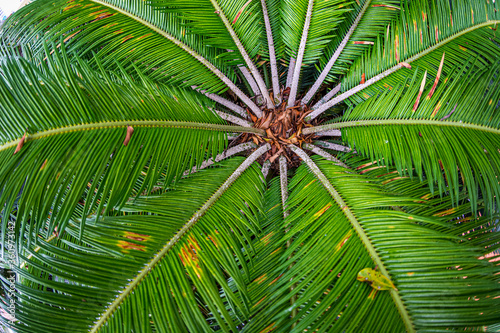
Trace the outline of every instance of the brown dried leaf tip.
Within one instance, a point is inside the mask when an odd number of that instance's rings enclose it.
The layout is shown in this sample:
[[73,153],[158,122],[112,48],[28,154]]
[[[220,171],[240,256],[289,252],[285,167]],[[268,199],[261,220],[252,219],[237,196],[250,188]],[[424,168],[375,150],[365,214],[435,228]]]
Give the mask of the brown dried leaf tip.
[[129,142],[134,131],[133,127],[132,126],[128,126],[127,128],[127,132],[126,137],[123,143],[124,146],[127,146]]
[[24,144],[26,137],[26,132],[20,140],[13,154],[14,155],[20,151]]
[[413,112],[415,112],[417,110],[420,100],[421,97],[425,86],[426,81],[427,71],[425,71],[423,78],[416,101],[413,107]]

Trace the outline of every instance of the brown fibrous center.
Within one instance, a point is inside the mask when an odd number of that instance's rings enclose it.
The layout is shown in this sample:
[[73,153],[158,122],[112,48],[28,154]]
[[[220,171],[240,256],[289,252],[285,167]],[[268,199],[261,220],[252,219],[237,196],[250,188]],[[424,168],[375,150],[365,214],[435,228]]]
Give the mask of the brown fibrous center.
[[245,142],[252,141],[258,145],[265,143],[271,144],[271,148],[262,158],[262,163],[268,159],[272,164],[282,154],[287,160],[290,167],[301,162],[291,154],[291,150],[287,147],[291,144],[302,146],[303,143],[311,143],[315,135],[313,134],[303,135],[302,130],[306,127],[314,126],[305,122],[304,119],[311,111],[307,106],[301,106],[299,100],[294,107],[287,107],[287,102],[285,97],[284,100],[279,106],[272,110],[264,109],[261,119],[249,113],[254,123],[254,127],[265,130],[267,136],[261,136],[249,133],[243,135],[241,142]]

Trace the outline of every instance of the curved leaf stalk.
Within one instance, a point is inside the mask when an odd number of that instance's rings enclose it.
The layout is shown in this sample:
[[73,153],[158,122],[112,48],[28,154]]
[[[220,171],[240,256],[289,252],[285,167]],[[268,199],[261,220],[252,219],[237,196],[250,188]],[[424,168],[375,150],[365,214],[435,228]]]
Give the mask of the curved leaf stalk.
[[[288,181],[287,160],[282,154],[279,159],[280,177],[281,198],[282,200],[283,213],[284,221],[288,217],[290,213],[287,207],[286,203],[289,195],[288,190]],[[294,294],[290,300],[291,307],[296,302],[297,296]],[[296,308],[292,309],[291,318],[295,318],[298,312]],[[295,287],[295,283],[290,287],[290,291],[293,295],[293,291]],[[286,244],[286,247],[289,248],[292,241],[289,239]],[[288,268],[290,269],[294,266],[292,261]],[[287,233],[290,229],[289,225],[284,232]],[[292,259],[292,254],[287,258],[290,262]],[[293,329],[296,325],[296,323],[295,322],[292,326]]]
[[[266,102],[267,108],[272,109],[275,107],[271,100],[264,81],[258,70],[250,58],[239,38],[233,28],[231,24],[227,18],[216,0],[210,0],[215,10],[223,22],[241,54],[250,71],[254,77],[258,85],[262,95]],[[261,117],[261,115],[258,116]]]
[[340,83],[331,90],[316,103],[312,108],[314,110],[316,109],[328,101],[339,92],[341,88],[341,84]]
[[119,295],[107,308],[106,312],[101,315],[99,319],[89,332],[95,333],[104,325],[109,317],[117,310],[120,305],[133,291],[138,285],[170,250],[186,233],[191,228],[195,225],[198,221],[207,211],[225,192],[240,175],[254,162],[271,148],[270,144],[265,144],[250,155],[229,177],[210,198],[192,217],[179,231],[151,260],[127,286]]
[[[355,87],[345,92],[333,99],[327,102],[316,109],[304,119],[309,122],[330,108],[351,96],[361,91],[367,87],[377,82],[404,67],[401,63],[398,64],[366,81],[366,82]],[[406,63],[410,63],[430,53],[451,41],[461,36],[477,29],[491,25],[500,23],[500,21],[487,21],[463,30],[443,40],[423,51],[405,60]]]
[[[380,272],[390,280],[390,276],[384,264],[360,223],[341,196],[314,162],[303,150],[294,145],[289,145],[289,148],[303,160],[308,166],[311,171],[318,179],[330,194],[356,231],[360,239],[369,253],[374,263],[377,265]],[[391,288],[390,292],[393,299],[404,322],[408,332],[412,333],[416,332],[407,310],[397,290]]]
[[286,87],[290,87],[292,83],[294,70],[296,62],[295,58],[293,57],[291,57],[289,63],[288,71],[287,76],[286,83]]
[[197,90],[197,86],[191,86],[191,88],[196,90],[203,94],[212,100],[226,107],[242,116],[243,118],[247,119],[248,115],[244,108],[218,95],[211,93],[206,92],[206,90]]
[[[325,79],[338,58],[347,44],[351,36],[356,29],[361,19],[370,5],[371,0],[366,0],[366,1],[358,15],[349,30],[340,44],[328,62],[318,78],[302,100],[303,105],[307,104],[317,91]],[[327,99],[328,101],[331,97]]]
[[212,109],[210,110],[212,110],[216,113],[223,119],[229,122],[239,125],[243,127],[252,127],[252,123],[243,119],[239,118],[235,116],[218,110]]
[[325,141],[321,141],[319,140],[314,143],[321,147],[332,150],[344,152],[351,152],[352,150],[351,148],[341,145],[332,143]]
[[252,75],[245,66],[242,65],[238,65],[238,69],[239,69],[250,86],[254,95],[255,97],[256,95],[256,100],[258,105],[262,105],[263,99],[258,86],[255,80]]
[[197,172],[210,166],[217,162],[218,162],[231,156],[244,151],[258,147],[252,142],[246,142],[233,147],[219,154],[215,158],[215,160],[212,158],[202,162],[202,164],[198,167],[194,167],[190,170],[186,170],[183,174],[183,176],[187,176],[190,174]]
[[266,2],[266,0],[261,0],[263,14],[266,30],[268,44],[268,48],[270,60],[271,73],[273,90],[274,99],[275,99],[274,103],[277,104],[281,103],[281,98],[279,82],[279,76],[277,68],[277,63],[276,58],[273,37],[269,17]]
[[326,130],[328,131],[317,132],[317,136],[341,136],[341,131],[339,130]]
[[108,7],[139,22],[163,36],[185,51],[199,61],[215,74],[220,79],[259,117],[261,117],[262,113],[259,107],[247,96],[226,76],[216,67],[206,59],[191,48],[170,34],[160,29],[154,25],[118,7],[100,0],[90,0],[96,3]]
[[344,167],[349,169],[349,167],[341,161],[332,155],[320,148],[312,144],[306,143],[302,146],[306,149],[311,151],[316,154],[321,156],[330,161],[334,162],[336,165]]
[[267,177],[271,166],[271,162],[268,160],[266,160],[263,165],[261,171],[264,177],[264,182]]
[[309,0],[308,6],[305,19],[301,41],[300,43],[296,61],[296,65],[293,72],[293,79],[292,79],[290,95],[288,101],[288,107],[294,107],[295,103],[300,75],[301,66],[306,46],[309,29],[312,13],[313,6],[314,4],[314,0]]
[[385,119],[381,120],[369,120],[351,121],[335,123],[313,127],[305,128],[302,132],[305,134],[309,134],[328,130],[364,126],[372,126],[395,125],[418,125],[441,126],[463,128],[477,130],[484,132],[488,132],[500,135],[500,129],[490,127],[482,125],[453,121],[430,120],[424,119]]
[[[128,126],[137,127],[166,127],[179,128],[194,129],[209,130],[230,132],[253,133],[264,136],[266,134],[264,130],[250,127],[246,127],[226,125],[177,121],[135,120],[130,121],[114,121],[94,123],[75,125],[43,131],[33,134],[26,135],[25,143],[34,140],[50,136],[63,134],[78,131],[88,131],[102,129],[119,128],[117,127],[127,128]],[[19,139],[0,145],[0,151],[2,151],[17,146],[22,139]]]

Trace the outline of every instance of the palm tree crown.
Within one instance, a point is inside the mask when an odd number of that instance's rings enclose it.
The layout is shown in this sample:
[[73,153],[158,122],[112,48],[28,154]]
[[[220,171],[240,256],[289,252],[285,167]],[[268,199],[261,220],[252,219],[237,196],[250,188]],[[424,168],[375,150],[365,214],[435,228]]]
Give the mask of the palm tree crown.
[[17,332],[399,332],[500,329],[500,281],[498,220],[500,203],[500,42],[496,34],[500,18],[495,0],[37,0],[15,13],[0,28],[0,147],[1,263],[3,268],[0,323]]

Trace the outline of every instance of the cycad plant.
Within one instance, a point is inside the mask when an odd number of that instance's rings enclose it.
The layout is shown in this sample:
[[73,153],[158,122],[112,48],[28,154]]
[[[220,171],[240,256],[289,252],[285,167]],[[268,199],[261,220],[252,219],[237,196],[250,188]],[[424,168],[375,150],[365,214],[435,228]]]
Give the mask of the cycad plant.
[[0,188],[2,263],[1,324],[17,332],[389,332],[431,332],[500,329],[499,205],[500,201],[500,53],[498,0],[481,0],[36,0],[8,19],[1,28],[0,103]]

